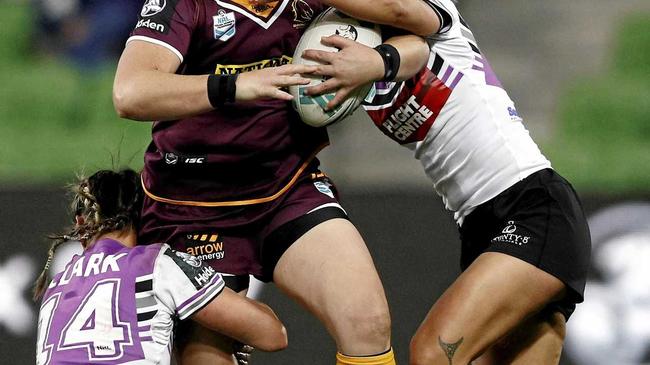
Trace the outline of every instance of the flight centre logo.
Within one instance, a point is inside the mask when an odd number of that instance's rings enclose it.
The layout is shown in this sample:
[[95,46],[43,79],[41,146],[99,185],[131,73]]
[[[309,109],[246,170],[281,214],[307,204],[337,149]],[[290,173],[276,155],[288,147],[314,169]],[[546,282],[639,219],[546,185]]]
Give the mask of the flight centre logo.
[[220,239],[219,234],[213,233],[201,233],[197,234],[190,234],[186,235],[187,240],[186,247],[186,253],[195,257],[202,261],[211,260],[220,260],[225,257],[225,253],[223,239]]

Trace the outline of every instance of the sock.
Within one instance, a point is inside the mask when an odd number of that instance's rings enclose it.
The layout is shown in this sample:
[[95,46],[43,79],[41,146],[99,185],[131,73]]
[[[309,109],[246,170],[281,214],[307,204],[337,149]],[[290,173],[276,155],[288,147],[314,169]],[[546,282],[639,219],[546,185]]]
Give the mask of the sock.
[[336,357],[337,359],[336,365],[396,365],[393,349],[392,348],[387,351],[383,353],[377,355],[367,356],[347,356],[340,353],[337,353]]

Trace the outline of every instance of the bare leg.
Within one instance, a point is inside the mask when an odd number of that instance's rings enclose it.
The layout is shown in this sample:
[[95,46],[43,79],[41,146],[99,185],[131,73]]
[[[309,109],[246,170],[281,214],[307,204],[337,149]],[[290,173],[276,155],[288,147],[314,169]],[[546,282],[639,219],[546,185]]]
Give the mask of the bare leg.
[[322,223],[310,230],[293,244],[280,259],[274,271],[274,281],[281,290],[302,305],[323,323],[336,342],[339,352],[352,356],[374,355],[386,351],[390,345],[390,320],[388,307],[384,291],[370,255],[361,237],[354,226],[349,221],[342,219],[333,219]]
[[[410,356],[412,365],[466,365],[543,308],[549,303],[562,297],[565,292],[565,285],[557,278],[519,259],[501,253],[489,252],[481,255],[459,277],[436,302],[412,339]],[[541,365],[545,363],[535,363]]]
[[[205,364],[216,365],[232,365],[236,363],[233,354],[233,340],[227,337],[206,328],[194,322],[188,323],[182,336],[184,336],[183,341],[179,341],[177,361],[179,365],[201,365]],[[241,296],[246,296],[246,290],[239,292]]]
[[502,365],[559,364],[565,332],[565,319],[563,315],[557,312],[553,313],[543,312],[528,320],[522,325],[490,348],[479,358],[473,361],[472,365]]

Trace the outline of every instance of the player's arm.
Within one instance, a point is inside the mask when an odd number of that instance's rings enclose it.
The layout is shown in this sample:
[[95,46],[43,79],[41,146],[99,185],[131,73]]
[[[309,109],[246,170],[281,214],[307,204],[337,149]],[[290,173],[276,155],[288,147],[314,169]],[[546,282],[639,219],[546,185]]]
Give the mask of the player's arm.
[[387,25],[406,30],[414,34],[424,36],[428,36],[437,32],[440,28],[440,21],[433,9],[422,0],[322,0],[322,3],[334,7],[343,12],[355,18],[369,21],[375,23]]
[[[155,120],[171,120],[203,113],[216,108],[211,104],[208,92],[208,75],[179,75],[175,73],[181,63],[179,57],[166,47],[145,41],[133,40],[128,43],[119,61],[113,87],[113,99],[116,112],[123,118],[146,121]],[[308,84],[310,80],[294,75],[302,73],[308,73],[314,70],[313,66],[295,65],[285,65],[280,67],[263,69],[241,74],[236,78],[235,101],[247,101],[268,98],[291,100],[291,95],[279,89],[287,86]]]
[[[335,97],[328,104],[328,108],[333,108],[346,98],[356,88],[370,82],[381,80],[385,74],[385,64],[378,51],[354,41],[338,36],[331,36],[321,39],[323,44],[341,49],[337,52],[331,52],[315,50],[307,50],[303,53],[303,57],[320,63],[315,74],[329,77],[327,81],[306,89],[305,94],[314,95],[336,91]],[[423,38],[413,35],[399,35],[391,38],[383,43],[394,46],[400,56],[400,64],[394,80],[404,80],[410,78],[423,68],[429,58],[430,48]]]
[[227,287],[206,306],[190,317],[205,327],[213,330],[264,351],[278,351],[287,347],[287,336],[285,328],[272,310],[266,305],[239,295]]

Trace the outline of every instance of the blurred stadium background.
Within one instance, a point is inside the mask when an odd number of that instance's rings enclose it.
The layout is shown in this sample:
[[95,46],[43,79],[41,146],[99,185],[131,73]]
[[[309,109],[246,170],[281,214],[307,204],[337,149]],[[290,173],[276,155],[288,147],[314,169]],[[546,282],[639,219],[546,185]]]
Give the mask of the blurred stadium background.
[[[650,0],[545,0],[460,0],[460,7],[497,72],[516,103],[531,133],[558,171],[574,182],[589,215],[594,243],[593,272],[586,299],[570,322],[563,365],[617,365],[650,364],[650,138]],[[0,364],[33,364],[37,307],[29,301],[29,288],[45,258],[46,244],[44,236],[68,224],[63,187],[78,172],[119,165],[142,167],[142,153],[149,140],[149,124],[124,121],[116,117],[111,103],[111,85],[116,59],[141,5],[139,0],[0,0]],[[363,115],[359,114],[331,128],[332,145],[321,156],[325,171],[338,183],[345,206],[367,240],[385,284],[393,318],[394,343],[400,363],[406,363],[409,338],[433,301],[458,273],[458,241],[453,220],[445,211],[417,164],[407,152],[383,137]],[[290,349],[278,354],[257,354],[255,364],[333,364],[334,346],[318,323],[268,285],[260,296],[275,308],[289,329]]]

